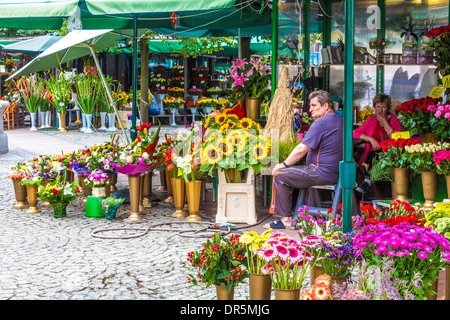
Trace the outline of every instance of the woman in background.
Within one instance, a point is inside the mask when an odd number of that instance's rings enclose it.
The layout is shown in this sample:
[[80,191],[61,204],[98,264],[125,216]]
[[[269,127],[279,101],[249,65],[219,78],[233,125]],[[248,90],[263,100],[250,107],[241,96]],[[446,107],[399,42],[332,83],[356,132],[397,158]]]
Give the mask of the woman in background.
[[358,166],[365,178],[363,182],[358,186],[356,188],[357,191],[363,193],[367,192],[371,186],[371,182],[368,176],[369,169],[372,163],[372,159],[380,150],[380,142],[391,138],[391,134],[395,132],[400,132],[404,130],[397,116],[391,113],[392,104],[390,96],[382,93],[376,95],[373,101],[373,107],[376,113],[371,116],[358,128],[353,133],[353,139],[362,139],[365,143],[365,148],[358,162]]

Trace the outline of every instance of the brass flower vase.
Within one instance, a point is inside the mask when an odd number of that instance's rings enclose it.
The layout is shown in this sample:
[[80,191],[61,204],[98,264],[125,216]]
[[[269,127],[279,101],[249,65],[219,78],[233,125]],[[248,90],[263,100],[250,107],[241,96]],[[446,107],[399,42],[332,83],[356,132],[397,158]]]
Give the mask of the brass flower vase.
[[12,180],[14,189],[16,202],[13,204],[12,209],[27,209],[29,206],[27,202],[27,190],[26,186],[21,184],[21,179],[10,179]]
[[310,274],[310,284],[313,285],[315,281],[315,279],[321,275],[325,274],[325,272],[322,266],[318,265],[314,265],[311,269]]
[[140,213],[139,212],[140,190],[140,177],[138,176],[128,176],[129,188],[129,195],[131,208],[129,217],[126,220],[127,222],[132,223],[140,223],[147,222],[147,220],[142,218]]
[[[44,207],[51,207],[51,204],[47,201],[42,201],[40,206],[41,208]],[[43,178],[41,184],[43,186],[47,186],[49,182],[49,179],[47,178]]]
[[80,175],[79,178],[80,179],[79,182],[79,184],[81,179],[82,190],[84,197],[80,202],[83,204],[86,204],[87,202],[87,197],[91,195],[92,195],[92,188],[87,186],[84,184],[84,180],[89,176],[86,175]]
[[172,217],[176,217],[178,218],[187,216],[186,212],[184,211],[183,210],[185,199],[185,183],[184,179],[180,178],[171,178],[171,182],[173,195],[175,209],[176,209],[174,213],[173,212]]
[[253,120],[259,120],[260,118],[261,98],[251,97],[245,97],[246,115],[249,118]]
[[301,288],[295,289],[280,289],[274,288],[274,294],[275,300],[300,300],[300,296]]
[[146,207],[152,207],[151,200],[152,180],[152,175],[153,171],[150,171],[150,172],[144,175],[143,194],[143,206]]
[[432,209],[435,207],[433,206],[436,201],[438,190],[438,177],[437,173],[433,172],[422,172],[421,174],[421,178],[423,190],[423,194],[425,201],[423,205],[424,210],[425,209]]
[[231,288],[229,292],[228,291],[228,286],[215,285],[216,288],[216,292],[217,300],[234,300],[234,286],[232,287]]
[[37,208],[38,198],[38,192],[37,194],[38,189],[38,185],[26,185],[28,202],[29,204],[29,209],[25,212],[28,213],[40,213],[41,211]]
[[145,208],[143,204],[143,195],[144,185],[145,175],[143,175],[139,177],[139,213],[142,214],[149,214],[150,212],[150,210],[146,209]]
[[397,197],[396,198],[397,200],[404,201],[408,201],[409,183],[409,168],[398,168],[394,167],[393,170],[394,180],[396,192]]
[[59,114],[60,126],[59,132],[67,132],[66,125],[65,127],[66,123],[66,115],[65,113],[63,114]]
[[110,192],[113,193],[117,191],[118,191],[117,187],[116,187],[118,175],[117,172],[111,173],[113,172],[109,172],[107,175],[110,182]]
[[185,183],[186,185],[186,192],[188,205],[189,215],[186,219],[188,221],[201,221],[202,219],[197,215],[199,210],[200,199],[201,191],[202,181],[195,181],[191,182],[192,181]]
[[265,274],[249,273],[249,300],[270,300],[272,287],[272,282],[270,274]]
[[166,203],[172,203],[174,202],[173,189],[172,184],[172,180],[173,176],[172,171],[166,170],[165,171],[166,181],[168,196],[168,198],[163,201]]

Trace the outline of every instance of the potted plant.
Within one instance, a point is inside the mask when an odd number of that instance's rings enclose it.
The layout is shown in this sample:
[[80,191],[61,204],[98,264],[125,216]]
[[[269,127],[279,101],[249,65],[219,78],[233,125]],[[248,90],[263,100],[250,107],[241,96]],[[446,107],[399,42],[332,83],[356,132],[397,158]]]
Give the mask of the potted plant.
[[37,205],[38,201],[37,195],[38,197],[38,188],[41,183],[43,179],[44,178],[38,175],[40,174],[36,171],[33,171],[29,172],[28,170],[26,177],[25,177],[21,180],[21,184],[26,186],[27,192],[27,198],[29,205],[29,209],[28,207],[27,213],[37,213],[42,212],[38,209]]
[[270,139],[260,134],[261,128],[258,123],[249,118],[239,118],[236,114],[228,113],[231,109],[223,109],[219,112],[214,112],[206,117],[204,125],[205,129],[202,145],[203,158],[201,170],[212,176],[215,170],[219,168],[225,172],[226,181],[238,183],[242,181],[245,170],[251,167],[256,174],[260,173],[262,169],[266,168],[272,160],[271,151],[271,143]]
[[26,186],[21,184],[22,179],[26,177],[26,173],[23,161],[19,161],[15,166],[11,168],[11,171],[8,177],[12,180],[13,184],[16,201],[13,205],[11,209],[24,209],[28,208],[27,197],[27,193]]
[[258,250],[262,248],[271,236],[271,228],[259,235],[254,231],[252,231],[245,233],[240,237],[239,241],[245,245],[246,251],[246,264],[249,275],[249,282],[250,300],[270,300],[272,284],[270,275],[263,272],[263,268],[267,262],[257,254]]
[[54,209],[54,217],[57,218],[66,216],[66,209],[67,205],[74,201],[79,193],[80,193],[79,186],[76,182],[72,183],[65,181],[65,175],[63,176],[58,176],[55,181],[52,182],[45,186],[39,186],[38,190],[39,198],[43,201],[48,201]]
[[[186,219],[188,221],[201,221],[201,219],[198,215],[202,182],[200,179],[205,172],[200,171],[201,157],[201,145],[199,136],[196,134],[194,140],[194,133],[198,133],[199,129],[197,125],[192,127],[179,137],[171,154],[171,161],[179,173],[178,175],[184,180],[185,190],[188,205],[189,215]],[[173,181],[173,183],[182,183],[179,181]],[[176,176],[172,179],[176,179]]]
[[149,123],[144,123],[136,128],[138,135],[134,141],[124,147],[120,152],[117,161],[112,163],[111,164],[117,172],[126,175],[128,178],[130,195],[131,213],[128,219],[129,222],[134,223],[140,223],[145,221],[145,219],[141,219],[139,211],[141,200],[141,191],[140,193],[141,180],[146,173],[155,168],[158,163],[154,154],[159,138],[159,134],[161,127],[160,122],[156,131],[151,134],[149,130],[152,125]]
[[23,76],[17,81],[16,86],[19,93],[22,98],[27,109],[30,114],[31,120],[31,126],[30,131],[37,131],[36,124],[36,116],[38,108],[42,101],[42,95],[44,88],[44,81],[36,76],[32,75],[33,76],[23,77]]
[[229,71],[232,82],[231,87],[234,90],[238,92],[238,96],[242,105],[242,101],[245,97],[246,111],[246,115],[253,120],[258,120],[260,116],[260,111],[261,99],[266,93],[271,75],[271,68],[267,59],[251,59],[249,63],[246,59],[238,59],[232,62],[232,67]]
[[[450,25],[445,25],[443,26],[437,27],[427,31],[426,36],[431,37],[431,45],[435,52],[434,59],[436,63],[437,67],[436,72],[439,72],[441,76],[447,76],[450,72],[450,58],[447,53],[450,47],[449,37],[450,29]],[[448,89],[443,93],[448,94]]]
[[174,98],[176,97],[171,97],[167,96],[169,97],[164,98],[163,103],[164,103],[166,107],[170,109],[173,117],[172,121],[171,126],[175,126],[177,125],[175,121],[175,116],[178,112],[178,109],[184,105],[185,101],[180,97]]
[[201,250],[189,252],[187,260],[191,265],[193,269],[197,271],[196,275],[192,274],[188,274],[188,282],[195,285],[202,284],[207,288],[213,285],[216,287],[217,297],[220,300],[231,300],[234,296],[234,287],[239,284],[243,283],[248,276],[248,272],[243,267],[245,246],[239,242],[239,235],[232,235],[228,237],[221,236],[217,233],[213,233],[215,234],[203,244]]
[[436,165],[436,170],[439,175],[444,175],[446,180],[447,192],[447,198],[449,198],[450,200],[450,150],[437,150],[433,155],[434,161]]
[[109,197],[110,193],[110,188],[109,190],[110,182],[107,173],[106,173],[99,169],[96,169],[90,173],[84,181],[83,184],[88,187],[93,189],[92,190],[92,195],[95,197]]
[[333,298],[335,292],[334,288],[336,283],[339,286],[349,281],[350,271],[350,267],[355,263],[361,260],[362,258],[357,252],[352,243],[353,238],[350,234],[339,231],[334,232],[329,232],[324,238],[317,249],[320,256],[317,262],[321,264],[323,271],[331,277],[331,297]]
[[257,250],[257,253],[266,263],[262,269],[264,273],[271,275],[272,283],[274,290],[276,300],[300,300],[300,292],[304,281],[309,274],[316,261],[308,250],[309,243],[303,241],[299,242],[280,232],[271,235],[267,241],[265,246]]
[[420,40],[417,34],[418,31],[417,26],[412,20],[410,16],[407,17],[406,25],[400,28],[403,30],[400,35],[400,37],[405,37],[405,42],[409,43]]
[[353,246],[360,254],[364,256],[369,265],[373,265],[381,268],[389,262],[391,272],[389,277],[392,281],[401,280],[403,284],[403,288],[399,288],[401,297],[406,298],[411,292],[414,296],[414,299],[419,300],[426,299],[428,295],[432,295],[437,293],[430,287],[437,281],[439,271],[450,262],[450,244],[447,238],[430,227],[423,227],[407,223],[400,223],[391,227],[384,223],[380,223],[375,225],[367,225],[360,231],[355,234],[353,242]]
[[392,167],[397,198],[402,201],[406,201],[408,196],[409,184],[409,171],[408,158],[404,148],[408,145],[414,145],[420,143],[418,139],[405,139],[401,138],[399,139],[391,139],[380,142],[380,147],[383,152],[379,153],[379,158],[382,163],[382,167]]
[[[447,140],[450,136],[450,101],[445,102],[447,103],[430,104],[427,108],[428,111],[431,112],[429,119],[430,129],[430,133],[434,136],[436,140],[442,140],[440,141]],[[423,141],[426,142],[434,142],[432,141]]]
[[408,160],[410,169],[421,175],[422,186],[423,188],[423,193],[425,200],[423,207],[427,209],[432,209],[437,196],[438,186],[438,177],[436,164],[434,160],[434,154],[439,150],[445,150],[450,148],[450,144],[446,142],[439,142],[435,143],[424,143],[407,146],[405,146],[405,150]]

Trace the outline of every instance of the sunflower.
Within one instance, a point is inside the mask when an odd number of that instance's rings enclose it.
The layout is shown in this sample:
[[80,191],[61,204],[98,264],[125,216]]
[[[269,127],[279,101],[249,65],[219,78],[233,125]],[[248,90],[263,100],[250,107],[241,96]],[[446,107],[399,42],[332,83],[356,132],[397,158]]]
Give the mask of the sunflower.
[[211,141],[216,140],[222,138],[221,134],[220,133],[217,129],[208,128],[205,132],[204,135],[204,141]]
[[226,123],[229,128],[231,129],[235,129],[237,125],[237,123],[231,119],[228,119]]
[[263,145],[257,144],[252,148],[252,152],[251,155],[258,161],[267,157],[268,152],[267,151],[267,147]]
[[233,144],[229,145],[225,139],[220,139],[218,140],[217,141],[217,146],[218,150],[222,150],[223,156],[228,156],[232,155],[234,150],[233,145]]
[[253,121],[252,119],[248,118],[242,118],[240,121],[240,127],[244,130],[246,131],[247,130],[252,127]]
[[233,144],[238,152],[242,152],[244,150],[245,146],[246,139],[245,138],[245,134],[243,130],[241,129],[236,129],[238,130],[233,130],[228,133],[226,139],[227,143]]
[[214,117],[215,122],[219,124],[220,126],[224,124],[225,123],[227,119],[227,115],[223,113],[220,113]]
[[205,120],[205,122],[204,127],[208,128],[210,124],[211,118],[210,116],[207,116]]
[[208,146],[204,148],[202,155],[203,157],[202,164],[206,163],[207,164],[215,164],[222,160],[223,156],[223,155],[222,151],[218,149],[216,145],[212,144],[209,144]]
[[314,300],[328,300],[328,299],[330,296],[330,290],[328,286],[326,284],[322,283],[315,283],[310,290],[313,296],[314,296]]
[[220,129],[219,127],[219,131],[222,135],[226,135],[226,133],[229,128],[226,122],[225,124],[221,125]]

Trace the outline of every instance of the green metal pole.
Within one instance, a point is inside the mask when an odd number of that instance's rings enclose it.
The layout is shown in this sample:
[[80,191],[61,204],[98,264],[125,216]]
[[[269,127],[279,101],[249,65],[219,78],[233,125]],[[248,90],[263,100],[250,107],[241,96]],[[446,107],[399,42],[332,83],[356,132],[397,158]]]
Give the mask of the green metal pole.
[[304,70],[304,74],[303,78],[304,80],[308,78],[308,71],[310,56],[310,17],[309,19],[310,13],[310,0],[305,0],[304,3],[303,12],[304,28],[304,51],[303,49],[304,57],[303,66]]
[[137,74],[138,56],[137,49],[138,51],[137,32],[137,23],[138,15],[133,15],[133,45],[132,68],[132,123],[130,131],[131,142],[135,140],[137,136],[136,125],[137,103]]
[[[323,11],[323,28],[322,33],[323,37],[322,47],[325,48],[331,44],[331,9],[332,5],[329,1],[325,1],[322,5]],[[323,82],[323,86],[324,90],[329,91],[329,84],[330,66],[323,66],[322,69]]]
[[344,127],[343,160],[340,164],[339,173],[341,186],[343,189],[342,201],[343,231],[345,233],[349,233],[351,229],[352,199],[352,189],[354,188],[356,179],[356,164],[352,158],[353,147],[352,134],[352,120],[353,98],[354,74],[354,49],[353,45],[354,41],[354,0],[345,0],[345,21],[344,64]]
[[[385,0],[378,0],[377,4],[380,10],[380,21],[377,22],[380,23],[379,27],[377,30],[377,37],[380,38],[384,39],[385,37]],[[384,91],[384,66],[382,65],[377,65],[376,93],[383,93]]]
[[277,75],[277,71],[278,49],[278,0],[273,0],[272,3],[272,62],[271,60],[272,65],[271,86],[271,96],[273,97],[274,94],[276,89]]

